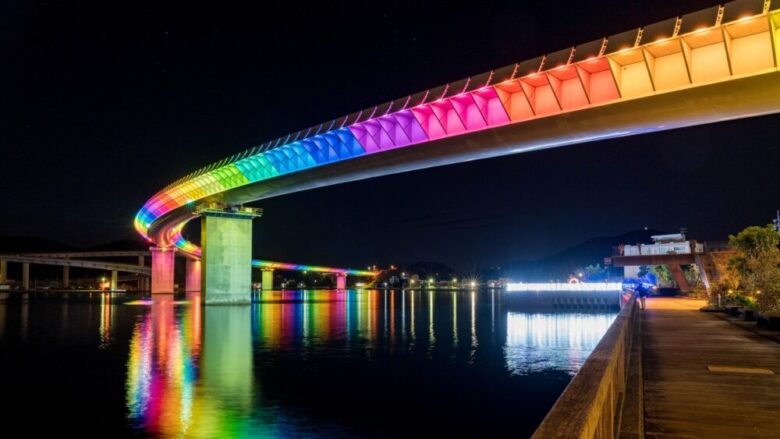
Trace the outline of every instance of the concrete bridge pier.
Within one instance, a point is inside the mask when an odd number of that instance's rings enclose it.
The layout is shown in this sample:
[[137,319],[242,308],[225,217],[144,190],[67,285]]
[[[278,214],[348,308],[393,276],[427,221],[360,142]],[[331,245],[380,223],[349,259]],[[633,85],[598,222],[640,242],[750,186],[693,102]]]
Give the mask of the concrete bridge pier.
[[0,284],[5,283],[7,280],[7,260],[3,259],[0,259]]
[[346,273],[336,273],[336,289],[341,290],[347,289],[346,288],[346,280],[347,276]]
[[190,292],[200,292],[202,279],[201,261],[193,259],[187,258],[185,268],[185,291]]
[[22,286],[23,290],[28,291],[30,288],[30,277],[29,273],[30,267],[30,263],[28,262],[23,262],[22,265]]
[[692,289],[686,279],[683,273],[682,266],[675,264],[669,264],[668,267],[676,282],[680,290],[684,292],[691,291]]
[[150,247],[152,257],[151,272],[151,294],[172,294],[174,291],[174,272],[176,248],[172,248]]
[[204,304],[251,304],[252,220],[259,215],[258,210],[250,208],[219,208],[207,207],[197,210],[201,217],[201,241],[202,249],[201,260],[202,280],[201,285]]
[[273,277],[274,269],[261,269],[262,276],[261,281],[261,287],[262,291],[273,290]]
[[63,288],[65,289],[69,288],[69,282],[70,278],[69,273],[69,269],[70,267],[66,265],[67,266],[63,266],[62,285]]

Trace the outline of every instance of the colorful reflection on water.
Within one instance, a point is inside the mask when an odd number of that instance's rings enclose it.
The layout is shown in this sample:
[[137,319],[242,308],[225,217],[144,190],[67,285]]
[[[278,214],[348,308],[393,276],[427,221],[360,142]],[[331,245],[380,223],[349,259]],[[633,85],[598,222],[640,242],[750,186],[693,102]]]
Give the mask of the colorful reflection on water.
[[128,417],[149,432],[155,434],[167,434],[186,433],[191,427],[197,367],[201,352],[201,307],[195,305],[175,310],[172,296],[154,297],[150,312],[136,323],[130,343],[127,379],[127,395]]
[[[257,342],[267,348],[283,348],[295,346],[300,342],[304,346],[315,346],[324,341],[358,339],[375,340],[381,329],[386,332],[389,328],[380,328],[379,293],[374,291],[363,292],[347,291],[283,291],[263,293],[262,302],[253,305],[253,333]],[[396,293],[392,292],[393,299]]]
[[[424,392],[411,406],[422,403],[440,405],[456,413],[460,406],[490,406],[479,395],[526,404],[528,397],[492,387],[500,382],[523,389],[522,377],[541,373],[552,380],[550,394],[533,396],[552,402],[567,381],[559,377],[574,375],[615,317],[615,312],[595,314],[561,313],[528,313],[503,308],[500,293],[411,291],[285,291],[263,292],[260,302],[249,306],[226,306],[202,307],[197,293],[180,302],[164,296],[140,303],[149,311],[139,315],[130,335],[126,388],[127,415],[133,430],[157,436],[239,437],[244,436],[347,436],[405,431],[397,425],[385,425],[393,416],[368,411],[365,418],[379,424],[367,426],[328,405],[342,403],[344,410],[361,410],[362,398],[368,403],[398,398],[396,385],[408,392]],[[110,343],[112,307],[106,299],[101,303],[100,344]],[[531,431],[548,406],[536,407],[526,430]],[[473,400],[459,402],[439,393],[444,390]],[[355,388],[343,387],[351,375]],[[343,395],[329,393],[342,385]],[[363,386],[375,386],[367,395]],[[501,406],[490,410],[500,414]],[[486,386],[480,391],[472,386]]]
[[[199,295],[175,298],[163,296],[130,301],[116,294],[74,295],[53,299],[0,300],[0,375],[8,377],[3,394],[16,402],[3,414],[8,426],[22,426],[33,435],[43,435],[49,425],[61,432],[77,431],[84,435],[178,437],[311,437],[492,436],[509,433],[529,437],[617,313],[539,313],[524,309],[501,292],[401,291],[267,291],[251,306],[201,306]],[[43,401],[50,407],[42,424],[39,411],[29,410]]]
[[254,388],[252,346],[250,327],[251,309],[245,306],[225,307],[201,308],[199,295],[195,294],[189,297],[190,304],[175,303],[171,296],[154,297],[150,305],[151,310],[136,323],[130,342],[130,352],[127,367],[127,399],[128,417],[137,428],[157,436],[197,436],[201,437],[242,436],[249,432],[246,422],[252,409]]

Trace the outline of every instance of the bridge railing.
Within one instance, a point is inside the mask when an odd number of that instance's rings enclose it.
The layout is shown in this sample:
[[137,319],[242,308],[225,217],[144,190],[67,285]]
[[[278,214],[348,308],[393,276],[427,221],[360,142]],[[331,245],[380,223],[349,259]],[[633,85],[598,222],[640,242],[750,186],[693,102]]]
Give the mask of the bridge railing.
[[636,299],[633,295],[626,304],[583,366],[563,392],[534,434],[534,439],[551,438],[613,438],[618,436],[621,406],[625,395],[632,341],[639,324],[639,310],[635,303]]

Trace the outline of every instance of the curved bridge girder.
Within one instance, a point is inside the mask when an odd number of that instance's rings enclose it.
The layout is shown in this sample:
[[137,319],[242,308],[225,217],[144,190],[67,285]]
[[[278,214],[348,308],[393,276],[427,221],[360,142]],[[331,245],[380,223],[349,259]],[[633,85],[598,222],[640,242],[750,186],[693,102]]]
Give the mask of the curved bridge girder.
[[780,112],[780,73],[777,68],[780,48],[780,10],[770,10],[769,2],[734,2],[585,44],[458,81],[347,116],[246,151],[188,175],[159,192],[146,203],[136,217],[135,227],[143,236],[162,247],[175,246],[192,255],[200,250],[181,235],[182,226],[196,216],[195,203],[241,204],[304,190],[379,176],[485,158]]

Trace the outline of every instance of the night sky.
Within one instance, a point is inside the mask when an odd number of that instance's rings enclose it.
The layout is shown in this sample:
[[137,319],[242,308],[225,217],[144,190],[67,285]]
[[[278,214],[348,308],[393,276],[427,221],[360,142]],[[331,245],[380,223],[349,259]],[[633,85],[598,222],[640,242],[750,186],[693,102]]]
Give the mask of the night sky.
[[[382,102],[528,58],[712,5],[712,1],[660,1],[518,2],[318,2],[254,2],[254,9],[212,2],[210,7],[172,6],[140,2],[4,2],[0,8],[0,166],[0,234],[42,236],[80,246],[133,237],[132,218],[145,201],[166,184],[199,167],[268,140]],[[686,226],[695,239],[720,239],[746,226],[769,222],[780,202],[778,183],[780,117],[772,116],[530,153],[356,182],[264,201],[265,216],[255,222],[254,255],[274,260],[333,265],[406,264],[421,260],[441,261],[465,269],[548,255],[593,237],[615,235],[644,227],[673,231]]]

